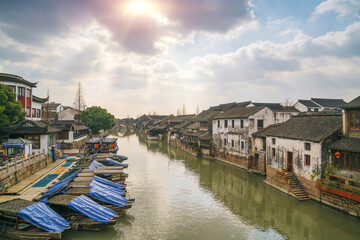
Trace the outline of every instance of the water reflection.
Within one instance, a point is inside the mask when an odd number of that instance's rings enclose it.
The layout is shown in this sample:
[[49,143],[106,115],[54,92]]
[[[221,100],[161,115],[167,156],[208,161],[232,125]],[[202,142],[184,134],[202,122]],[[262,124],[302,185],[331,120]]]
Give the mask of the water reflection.
[[[359,239],[360,235],[359,221],[354,218],[313,201],[301,202],[270,187],[263,183],[263,177],[252,175],[245,171],[216,161],[197,158],[175,148],[161,142],[155,143],[146,142],[144,138],[139,135],[139,140],[141,144],[145,144],[151,152],[160,152],[166,155],[172,160],[183,159],[187,169],[199,175],[199,180],[202,187],[211,191],[215,198],[219,200],[228,209],[235,214],[247,225],[253,226],[262,233],[274,229],[284,237],[291,239]],[[255,238],[261,237],[258,235],[251,235]],[[279,238],[279,235],[274,235],[275,238]]]

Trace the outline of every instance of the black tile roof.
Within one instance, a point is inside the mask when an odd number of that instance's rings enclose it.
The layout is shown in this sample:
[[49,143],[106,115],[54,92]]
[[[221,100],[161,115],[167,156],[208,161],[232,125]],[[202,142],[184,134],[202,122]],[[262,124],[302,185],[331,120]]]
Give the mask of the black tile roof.
[[306,106],[307,107],[312,108],[316,108],[314,107],[319,108],[320,108],[320,106],[310,100],[303,100],[299,99],[298,102]]
[[190,114],[188,115],[179,115],[171,119],[170,122],[183,122],[187,120],[189,120],[195,116],[195,114]]
[[334,99],[316,98],[311,98],[312,101],[323,107],[332,108],[339,108],[345,104],[347,103],[341,99]]
[[32,95],[32,100],[36,102],[43,103],[44,103],[48,101],[49,97],[43,98],[38,97],[34,95]]
[[332,115],[308,115],[294,116],[289,120],[277,126],[274,126],[268,129],[264,129],[263,132],[257,133],[253,133],[257,136],[262,136],[278,137],[288,139],[306,140],[309,141],[319,142],[341,130],[342,126],[342,118],[341,114],[334,114]]
[[236,102],[230,102],[232,103],[221,104],[217,106],[214,106],[210,107],[211,110],[216,111],[224,111],[229,109],[235,106],[236,104]]
[[235,107],[224,112],[219,114],[212,119],[214,119],[239,118],[246,118],[265,108],[264,106],[257,106],[253,107]]
[[37,84],[37,81],[36,83],[30,82],[19,76],[11,74],[4,73],[0,73],[0,82],[4,81],[20,83],[28,85],[35,88]]
[[358,97],[354,99],[348,103],[344,105],[343,106],[344,109],[360,109],[360,96],[358,96]]
[[51,126],[47,123],[43,121],[38,121],[26,120],[21,123],[7,127],[4,127],[0,128],[0,133],[11,134],[43,134],[47,133],[48,134],[50,133],[61,132],[61,129],[56,128]]
[[342,138],[329,146],[330,149],[341,151],[351,152],[355,152],[360,153],[360,138],[354,137],[342,137]]

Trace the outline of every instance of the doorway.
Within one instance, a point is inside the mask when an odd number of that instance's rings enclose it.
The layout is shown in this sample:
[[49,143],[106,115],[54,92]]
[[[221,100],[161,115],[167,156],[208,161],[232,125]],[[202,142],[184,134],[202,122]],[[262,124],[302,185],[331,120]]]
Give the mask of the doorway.
[[293,152],[287,152],[287,172],[293,172]]

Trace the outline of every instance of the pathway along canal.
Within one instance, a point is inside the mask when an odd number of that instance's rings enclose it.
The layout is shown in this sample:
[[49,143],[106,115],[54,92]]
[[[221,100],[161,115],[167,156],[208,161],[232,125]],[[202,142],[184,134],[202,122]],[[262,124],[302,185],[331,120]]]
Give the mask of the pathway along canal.
[[80,232],[70,231],[64,233],[63,239],[84,239],[88,240],[95,239],[136,239],[143,240],[152,239],[207,240],[246,239],[318,239],[331,240],[360,239],[360,221],[339,211],[324,206],[314,201],[301,202],[270,187],[263,183],[263,177],[253,175],[243,170],[215,161],[194,157],[182,151],[161,142],[146,143],[142,136],[134,135],[118,139],[119,153],[129,156],[128,180],[133,185],[127,188],[133,198],[137,200],[124,219],[119,219],[116,226],[107,226],[102,232]]

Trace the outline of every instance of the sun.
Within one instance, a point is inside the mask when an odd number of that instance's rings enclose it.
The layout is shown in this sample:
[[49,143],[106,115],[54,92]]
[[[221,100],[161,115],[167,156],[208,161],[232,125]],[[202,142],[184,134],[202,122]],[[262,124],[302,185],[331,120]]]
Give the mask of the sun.
[[152,4],[146,1],[138,1],[134,0],[129,3],[127,7],[127,13],[134,15],[150,15],[154,13],[155,11],[155,10]]

